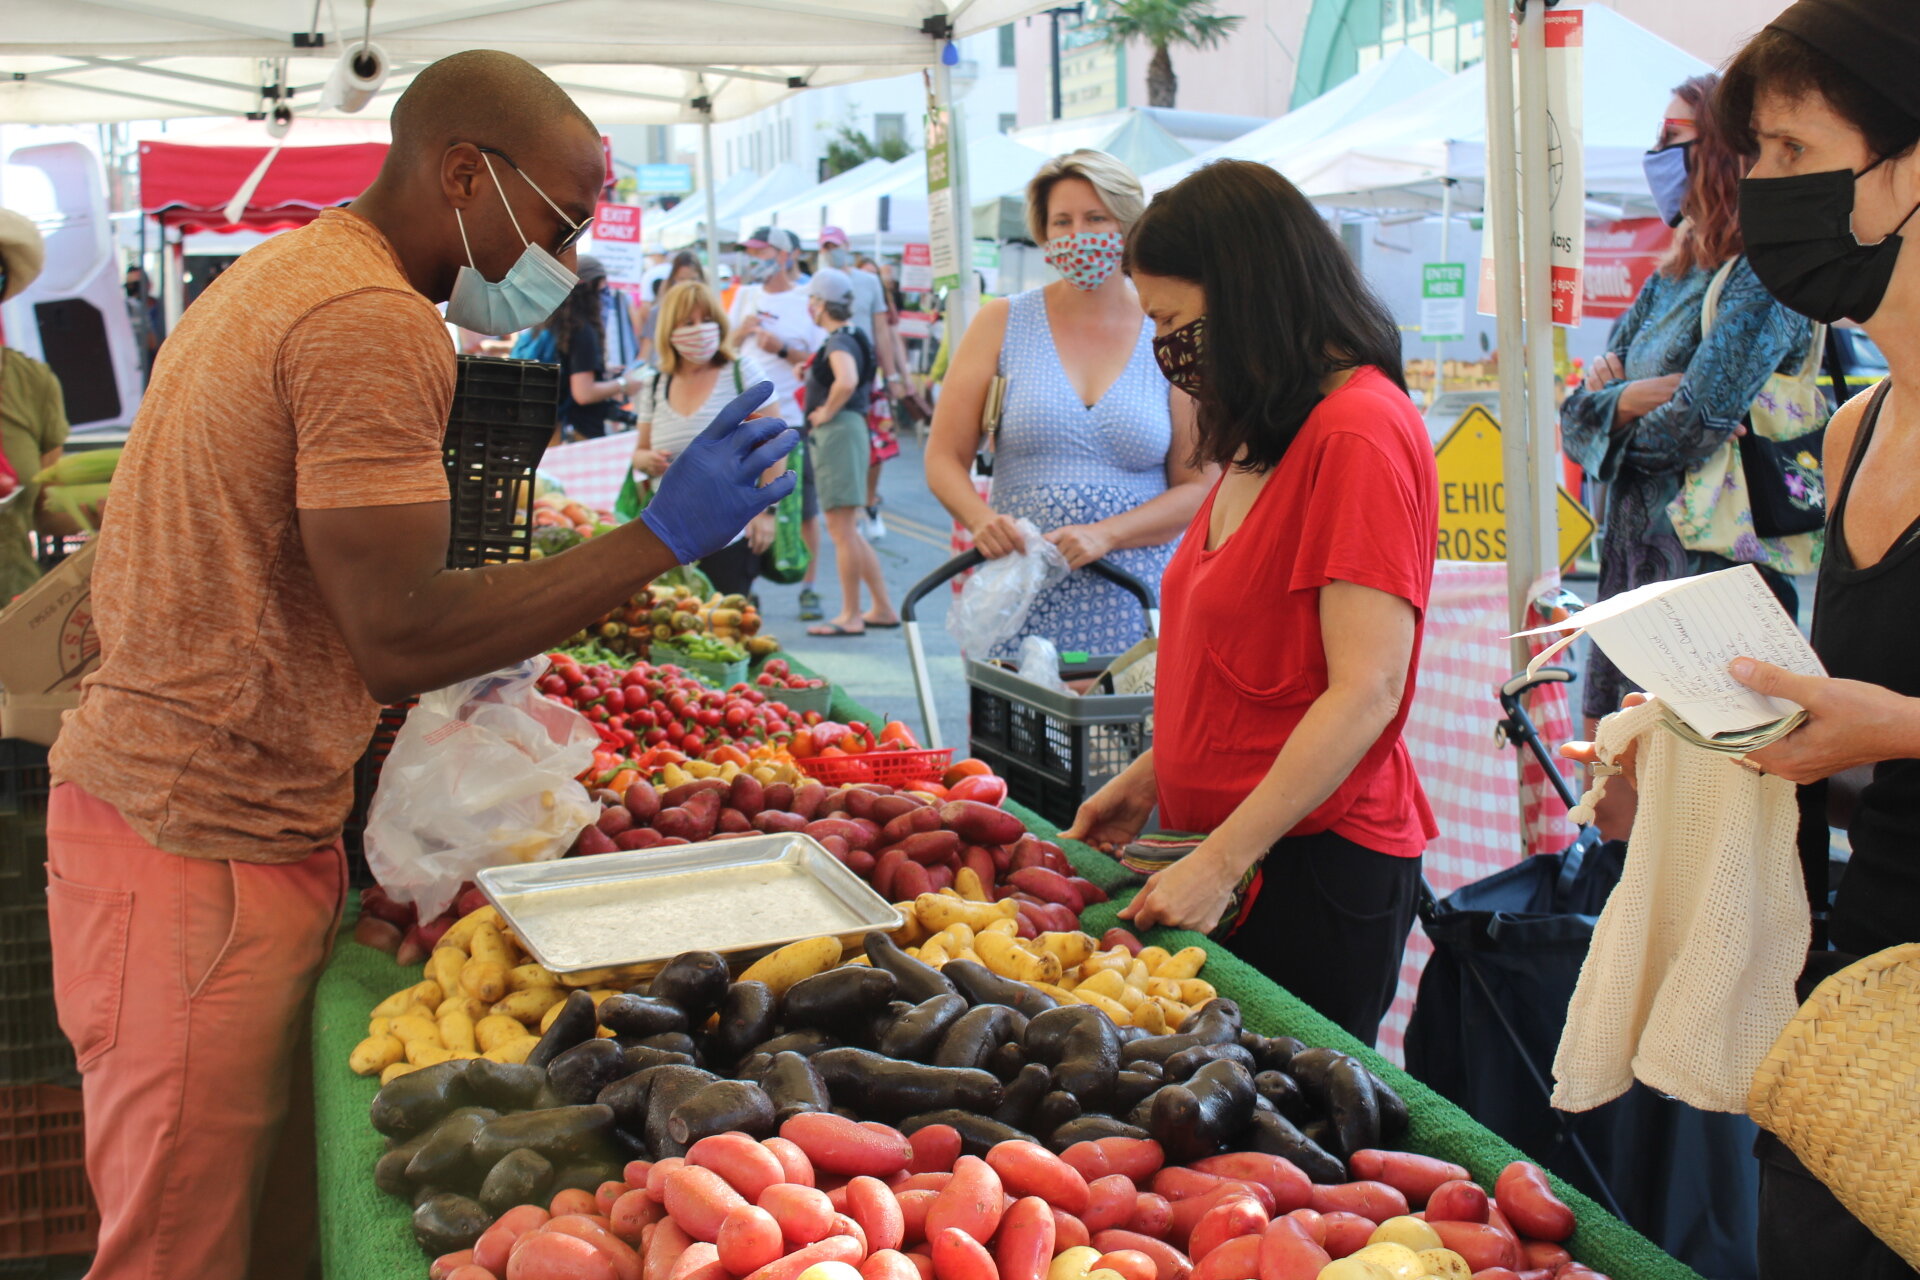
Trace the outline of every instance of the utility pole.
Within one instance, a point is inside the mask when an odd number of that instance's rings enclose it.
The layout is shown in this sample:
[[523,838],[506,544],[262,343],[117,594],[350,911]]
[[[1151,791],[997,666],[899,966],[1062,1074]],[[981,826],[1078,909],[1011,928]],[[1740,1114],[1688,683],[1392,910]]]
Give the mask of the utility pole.
[[1062,97],[1061,40],[1060,24],[1062,16],[1082,17],[1084,8],[1082,2],[1069,5],[1056,6],[1047,11],[1050,27],[1051,85],[1051,119],[1056,121],[1062,118],[1063,103]]

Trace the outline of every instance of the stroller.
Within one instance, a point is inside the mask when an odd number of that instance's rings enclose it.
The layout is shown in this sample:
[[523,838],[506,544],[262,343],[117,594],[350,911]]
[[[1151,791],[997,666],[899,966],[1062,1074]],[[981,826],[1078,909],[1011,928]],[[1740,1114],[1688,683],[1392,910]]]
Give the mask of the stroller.
[[[1622,872],[1627,847],[1588,828],[1562,853],[1537,855],[1438,900],[1425,891],[1418,915],[1434,946],[1405,1037],[1406,1068],[1494,1132],[1540,1160],[1669,1252],[1712,1280],[1746,1280],[1754,1276],[1759,1173],[1751,1153],[1759,1129],[1744,1116],[1698,1111],[1636,1082],[1627,1094],[1593,1111],[1571,1115],[1552,1109],[1550,1067],[1599,913]],[[1571,672],[1550,667],[1509,680],[1497,693],[1505,715],[1497,730],[1506,742],[1534,753],[1570,809],[1576,799],[1523,706],[1525,694],[1541,683],[1571,681]]]

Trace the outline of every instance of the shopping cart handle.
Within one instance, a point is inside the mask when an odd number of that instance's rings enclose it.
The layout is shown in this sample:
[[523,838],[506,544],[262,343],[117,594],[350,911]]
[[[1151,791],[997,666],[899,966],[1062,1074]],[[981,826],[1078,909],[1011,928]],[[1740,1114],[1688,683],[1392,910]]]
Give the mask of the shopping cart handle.
[[1517,698],[1532,688],[1548,683],[1568,683],[1574,679],[1574,673],[1567,669],[1549,665],[1531,673],[1523,671],[1515,675],[1500,687],[1499,695],[1502,702]]
[[[939,567],[909,590],[898,609],[904,622],[915,622],[918,603],[936,588],[964,572],[986,562],[987,557],[976,549],[961,553]],[[1090,563],[1084,568],[1126,590],[1139,601],[1144,611],[1151,616],[1158,609],[1153,592],[1134,576],[1102,560]]]

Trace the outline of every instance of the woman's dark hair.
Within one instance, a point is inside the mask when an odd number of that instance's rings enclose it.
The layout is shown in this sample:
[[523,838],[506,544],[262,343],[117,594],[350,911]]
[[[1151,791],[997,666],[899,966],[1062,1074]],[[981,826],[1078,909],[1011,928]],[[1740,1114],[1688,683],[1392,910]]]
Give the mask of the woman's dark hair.
[[1277,465],[1322,395],[1321,384],[1331,373],[1370,365],[1377,367],[1404,390],[1400,333],[1389,311],[1370,290],[1338,237],[1295,186],[1266,164],[1222,159],[1201,167],[1175,186],[1156,195],[1128,237],[1125,269],[1197,283],[1205,291],[1206,323],[1194,462],[1263,472]]
[[1712,106],[1719,78],[1711,73],[1690,78],[1673,89],[1673,93],[1693,110],[1698,137],[1688,156],[1690,182],[1682,209],[1685,219],[1661,268],[1671,279],[1680,277],[1695,269],[1714,269],[1745,252],[1738,219],[1738,188],[1750,154],[1737,150]]
[[1793,100],[1816,94],[1863,136],[1876,159],[1904,156],[1920,142],[1920,121],[1849,70],[1796,35],[1770,26],[1764,29],[1739,52],[1723,73],[1713,109],[1725,134],[1740,152],[1754,156],[1759,150],[1753,127],[1753,113],[1759,96],[1772,93]]
[[683,250],[676,253],[671,260],[667,280],[672,281],[683,268],[691,268],[694,273],[694,279],[705,282],[707,278],[704,267],[696,253],[688,250]]
[[603,353],[605,349],[605,335],[601,296],[602,277],[578,281],[548,322],[558,351],[563,356],[570,353],[574,337],[584,327],[591,326],[599,339]]

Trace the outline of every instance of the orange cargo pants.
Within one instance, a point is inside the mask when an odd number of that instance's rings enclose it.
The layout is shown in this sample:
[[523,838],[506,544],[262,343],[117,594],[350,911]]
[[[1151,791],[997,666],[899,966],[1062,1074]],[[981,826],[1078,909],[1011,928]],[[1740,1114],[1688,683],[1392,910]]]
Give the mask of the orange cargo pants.
[[185,857],[158,850],[136,835],[113,806],[66,783],[51,792],[48,828],[48,895],[58,1016],[83,1073],[87,1168],[103,1221],[90,1280],[229,1280],[273,1276],[296,1280],[307,1272],[316,1226],[309,1008],[347,893],[344,856],[337,843],[293,864],[266,865]]

